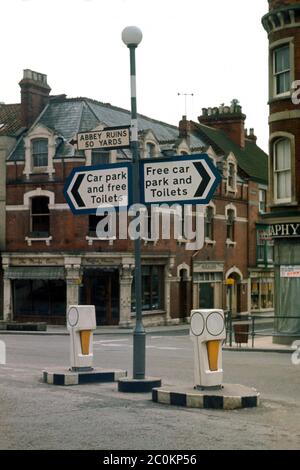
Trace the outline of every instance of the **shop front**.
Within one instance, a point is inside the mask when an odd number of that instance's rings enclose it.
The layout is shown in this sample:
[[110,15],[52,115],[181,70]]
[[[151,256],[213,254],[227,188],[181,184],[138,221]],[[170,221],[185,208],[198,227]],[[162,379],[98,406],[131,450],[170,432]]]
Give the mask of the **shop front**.
[[193,307],[203,309],[222,308],[222,295],[224,272],[224,263],[194,262],[193,271]]
[[11,298],[13,315],[13,319],[20,322],[41,321],[53,324],[65,324],[66,302],[66,290],[65,271],[64,267],[46,267],[36,266],[34,267],[11,267],[5,272],[5,277],[11,284]]

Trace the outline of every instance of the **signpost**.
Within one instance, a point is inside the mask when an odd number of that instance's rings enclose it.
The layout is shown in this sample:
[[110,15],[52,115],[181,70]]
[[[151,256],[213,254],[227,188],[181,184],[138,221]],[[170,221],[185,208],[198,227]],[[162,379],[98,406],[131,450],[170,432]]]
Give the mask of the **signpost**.
[[112,206],[121,208],[125,208],[131,204],[131,189],[132,185],[131,166],[130,162],[129,163],[115,164],[78,167],[73,169],[66,181],[64,191],[64,195],[71,209],[74,214],[96,214],[97,208],[102,207]]
[[185,204],[198,204],[207,205],[210,201],[216,188],[221,181],[221,175],[209,156],[206,154],[194,154],[196,155],[169,157],[171,158],[146,160],[141,162],[141,203],[146,204],[174,203]]
[[77,140],[72,139],[70,142],[73,145],[77,144],[78,150],[87,150],[102,149],[111,150],[121,148],[130,148],[130,128],[127,126],[121,126],[117,127],[108,127],[103,129],[83,132],[77,133]]

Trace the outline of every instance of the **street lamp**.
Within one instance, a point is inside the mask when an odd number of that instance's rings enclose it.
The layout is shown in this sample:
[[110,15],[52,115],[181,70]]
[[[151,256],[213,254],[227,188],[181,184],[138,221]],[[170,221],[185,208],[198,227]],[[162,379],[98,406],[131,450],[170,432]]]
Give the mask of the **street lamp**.
[[[130,392],[136,391],[145,392],[150,391],[153,387],[162,385],[160,379],[149,378],[145,378],[146,333],[142,321],[142,284],[141,261],[141,241],[140,236],[136,236],[134,241],[135,257],[135,270],[134,274],[135,286],[136,319],[135,328],[133,334],[133,380],[128,379],[119,381],[119,391]],[[131,148],[133,164],[133,204],[140,204],[139,182],[140,184],[139,171],[139,164],[140,160],[139,156],[138,139],[137,103],[136,94],[136,77],[135,50],[142,40],[143,35],[140,29],[135,26],[127,26],[122,33],[122,39],[125,45],[129,48],[130,54],[131,99]]]

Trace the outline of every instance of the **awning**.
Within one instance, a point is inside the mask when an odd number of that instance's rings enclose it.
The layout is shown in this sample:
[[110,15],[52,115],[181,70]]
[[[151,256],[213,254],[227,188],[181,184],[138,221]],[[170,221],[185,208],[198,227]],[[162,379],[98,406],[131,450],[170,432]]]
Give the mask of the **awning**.
[[51,267],[47,266],[47,267],[43,266],[43,267],[39,266],[35,267],[34,266],[26,267],[21,267],[10,267],[4,271],[4,278],[14,280],[19,279],[38,280],[61,280],[65,279],[65,267],[59,267],[55,266]]

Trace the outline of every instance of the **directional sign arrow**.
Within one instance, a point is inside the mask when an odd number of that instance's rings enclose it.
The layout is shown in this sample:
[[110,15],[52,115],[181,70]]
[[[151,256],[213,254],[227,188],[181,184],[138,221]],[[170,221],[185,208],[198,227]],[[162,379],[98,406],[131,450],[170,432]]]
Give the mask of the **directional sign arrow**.
[[72,140],[68,142],[72,145],[73,145],[77,144],[77,140],[73,139]]
[[64,189],[64,196],[74,214],[83,214],[83,213],[96,214],[98,207],[105,208],[113,207],[118,208],[126,208],[131,202],[131,188],[132,186],[131,167],[130,163],[101,165],[86,167],[78,167],[73,169],[66,181]]
[[168,158],[162,159],[142,160],[141,164],[141,202],[145,204],[177,203],[182,204],[198,204],[207,205],[211,199],[217,187],[221,181],[221,176],[212,159],[206,154],[196,154],[192,155],[176,156]]
[[197,170],[202,179],[202,180],[194,196],[194,197],[201,198],[202,196],[209,184],[211,179],[211,175],[210,175],[201,161],[197,162],[193,162],[193,164]]

